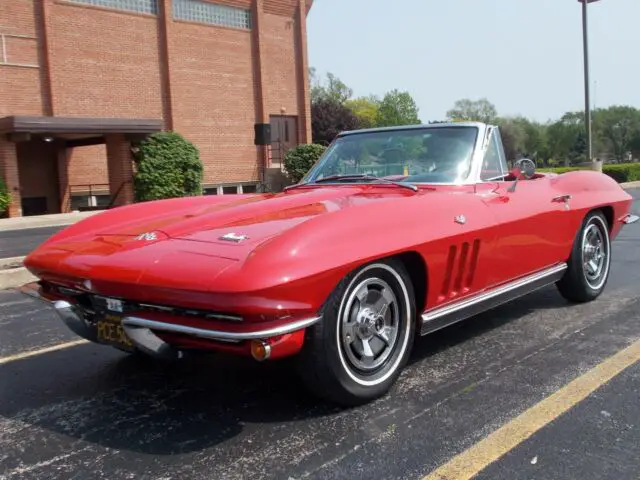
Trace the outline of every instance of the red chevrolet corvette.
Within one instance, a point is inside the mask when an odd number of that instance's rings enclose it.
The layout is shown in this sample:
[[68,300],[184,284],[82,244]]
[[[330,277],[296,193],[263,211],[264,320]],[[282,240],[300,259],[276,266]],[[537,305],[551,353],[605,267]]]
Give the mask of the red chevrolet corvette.
[[579,171],[558,175],[536,173],[534,162],[524,159],[508,170],[498,127],[472,122],[364,130],[341,133],[302,181],[280,193],[172,199],[116,208],[89,218],[57,233],[25,259],[25,265],[40,281],[22,287],[22,291],[51,303],[68,327],[83,338],[130,352],[166,358],[179,358],[191,350],[219,350],[251,356],[260,361],[296,356],[302,377],[313,392],[346,406],[366,402],[385,394],[395,382],[410,353],[414,337],[427,334],[553,283],[561,295],[573,302],[588,302],[601,295],[610,273],[611,243],[625,224],[639,220],[630,211],[632,199],[612,178],[594,171]]

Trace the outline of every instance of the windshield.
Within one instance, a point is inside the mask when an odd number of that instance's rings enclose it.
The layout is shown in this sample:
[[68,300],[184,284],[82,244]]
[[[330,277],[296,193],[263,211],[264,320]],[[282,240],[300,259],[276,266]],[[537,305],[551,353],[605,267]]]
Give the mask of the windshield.
[[402,177],[403,181],[415,183],[456,183],[466,179],[469,173],[478,131],[477,127],[455,126],[451,127],[426,127],[422,129],[390,130],[351,134],[337,139],[302,180],[302,182],[314,182],[330,176],[360,174],[381,177]]

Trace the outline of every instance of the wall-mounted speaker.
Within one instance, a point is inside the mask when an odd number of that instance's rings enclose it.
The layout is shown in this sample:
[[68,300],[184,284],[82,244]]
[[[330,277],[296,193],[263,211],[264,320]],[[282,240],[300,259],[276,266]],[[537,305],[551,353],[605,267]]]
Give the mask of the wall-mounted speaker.
[[259,123],[255,125],[255,139],[254,141],[255,145],[271,145],[271,125],[268,123]]

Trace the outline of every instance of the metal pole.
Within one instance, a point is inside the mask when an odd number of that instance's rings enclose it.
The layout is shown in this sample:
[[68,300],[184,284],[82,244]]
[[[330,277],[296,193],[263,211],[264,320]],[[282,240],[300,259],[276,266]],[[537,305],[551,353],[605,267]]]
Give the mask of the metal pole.
[[590,106],[590,91],[589,68],[588,34],[588,0],[582,0],[583,33],[584,68],[585,109],[585,124],[586,132],[587,154],[587,162],[593,162],[592,141],[591,109]]

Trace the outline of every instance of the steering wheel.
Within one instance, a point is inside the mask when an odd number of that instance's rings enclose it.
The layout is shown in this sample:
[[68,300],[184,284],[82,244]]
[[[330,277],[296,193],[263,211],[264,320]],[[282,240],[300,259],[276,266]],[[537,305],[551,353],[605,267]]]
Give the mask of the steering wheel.
[[527,180],[531,179],[535,175],[536,165],[531,159],[524,158],[519,160],[514,163],[514,168],[512,171],[512,175],[521,180]]

